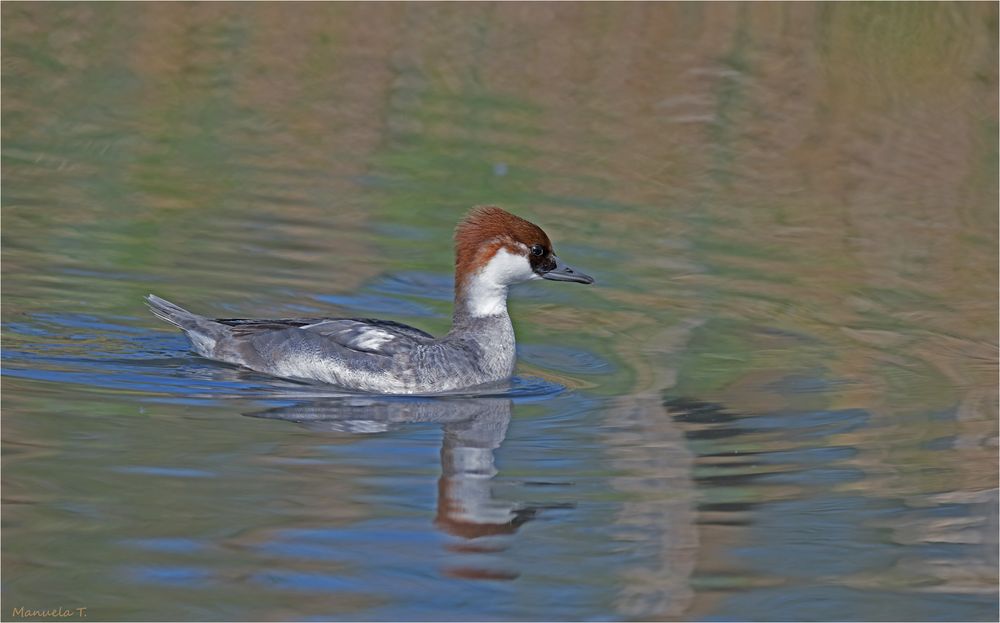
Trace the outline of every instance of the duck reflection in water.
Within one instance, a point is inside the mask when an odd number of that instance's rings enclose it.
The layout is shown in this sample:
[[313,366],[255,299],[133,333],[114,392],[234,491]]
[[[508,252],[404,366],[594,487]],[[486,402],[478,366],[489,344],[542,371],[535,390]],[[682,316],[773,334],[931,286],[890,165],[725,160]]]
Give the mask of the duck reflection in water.
[[[497,472],[494,454],[504,440],[511,417],[512,400],[499,397],[422,398],[352,396],[340,398],[315,400],[245,415],[256,417],[290,421],[317,432],[364,434],[382,433],[406,424],[433,423],[442,425],[441,474],[438,483],[437,511],[434,524],[447,533],[467,541],[449,547],[452,551],[475,553],[502,551],[504,547],[498,544],[488,545],[468,542],[481,537],[512,534],[546,508],[566,508],[565,504],[529,505],[494,497],[492,484]],[[445,570],[447,574],[469,578],[496,579],[515,579],[519,574],[479,568],[453,568]]]

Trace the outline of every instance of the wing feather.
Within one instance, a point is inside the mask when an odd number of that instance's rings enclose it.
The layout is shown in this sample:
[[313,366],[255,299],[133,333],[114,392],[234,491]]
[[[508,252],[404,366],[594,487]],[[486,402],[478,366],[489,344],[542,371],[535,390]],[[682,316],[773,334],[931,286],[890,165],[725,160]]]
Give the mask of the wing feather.
[[297,319],[265,319],[261,320],[241,319],[220,319],[216,321],[231,326],[235,336],[249,336],[269,331],[293,329],[299,329],[318,333],[344,347],[360,352],[387,355],[408,351],[418,345],[434,339],[430,334],[410,326],[392,321],[369,319],[328,318],[301,318]]

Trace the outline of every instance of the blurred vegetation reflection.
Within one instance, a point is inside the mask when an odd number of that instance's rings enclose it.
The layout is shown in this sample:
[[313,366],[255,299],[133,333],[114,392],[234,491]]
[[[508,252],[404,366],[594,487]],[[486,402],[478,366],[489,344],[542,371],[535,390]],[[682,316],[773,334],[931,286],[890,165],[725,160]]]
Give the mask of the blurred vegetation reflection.
[[[12,606],[87,606],[98,618],[500,618],[997,619],[998,12],[996,3],[68,3],[3,3],[2,26],[5,598]],[[451,228],[468,206],[495,202],[546,227],[563,257],[596,276],[600,287],[572,290],[531,283],[513,294],[522,376],[547,379],[538,396],[517,386],[499,409],[511,421],[488,450],[498,475],[474,486],[449,460],[467,440],[443,427],[411,424],[374,436],[311,432],[271,418],[248,420],[238,413],[331,405],[276,397],[268,380],[199,361],[142,310],[141,296],[152,290],[204,313],[221,315],[374,315],[442,332],[450,320]],[[552,509],[514,527],[508,546],[426,564],[462,545],[449,530],[448,491],[479,503]],[[465,582],[495,569],[511,583]],[[125,580],[131,597],[109,589]]]

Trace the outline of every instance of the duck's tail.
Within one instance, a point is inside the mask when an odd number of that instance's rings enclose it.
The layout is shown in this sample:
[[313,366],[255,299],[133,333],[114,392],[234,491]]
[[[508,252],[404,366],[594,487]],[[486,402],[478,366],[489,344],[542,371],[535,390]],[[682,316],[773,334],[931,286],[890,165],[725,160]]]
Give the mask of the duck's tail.
[[228,334],[228,327],[211,319],[195,314],[153,294],[148,294],[145,300],[150,310],[156,317],[181,329],[187,334],[195,350],[205,356],[211,357],[218,340]]
[[199,320],[203,321],[207,319],[192,313],[166,300],[149,293],[145,299],[148,307],[153,314],[160,319],[176,326],[182,329],[188,330],[197,328]]

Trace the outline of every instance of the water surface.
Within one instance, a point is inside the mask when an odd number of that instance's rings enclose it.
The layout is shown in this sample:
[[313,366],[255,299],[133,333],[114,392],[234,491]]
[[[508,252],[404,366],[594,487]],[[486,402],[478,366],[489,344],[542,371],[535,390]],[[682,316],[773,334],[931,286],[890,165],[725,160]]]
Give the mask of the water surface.
[[[989,3],[793,4],[168,4],[3,4],[3,608],[88,608],[88,618],[103,620],[997,620],[997,6]],[[217,316],[376,315],[441,333],[451,321],[451,229],[467,208],[482,202],[499,204],[546,227],[561,257],[597,279],[597,286],[535,282],[516,288],[510,305],[520,344],[517,376],[509,389],[485,395],[413,399],[365,397],[273,379],[196,358],[180,335],[143,310],[147,291]]]

